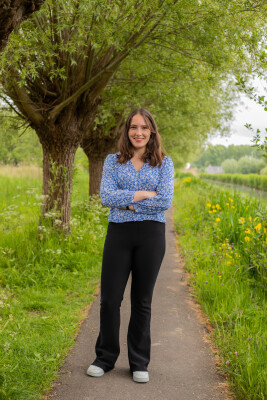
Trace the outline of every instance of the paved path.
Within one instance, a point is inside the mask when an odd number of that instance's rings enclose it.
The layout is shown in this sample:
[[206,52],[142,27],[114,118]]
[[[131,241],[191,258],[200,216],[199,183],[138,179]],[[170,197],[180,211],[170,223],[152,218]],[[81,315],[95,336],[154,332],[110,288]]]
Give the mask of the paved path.
[[197,308],[194,304],[185,280],[186,276],[180,264],[176,249],[172,218],[173,206],[166,211],[166,252],[154,290],[152,305],[151,332],[151,360],[148,366],[150,381],[144,384],[134,382],[129,369],[126,339],[130,308],[130,276],[126,289],[121,309],[121,325],[120,336],[121,352],[117,361],[115,368],[99,378],[90,377],[86,375],[86,370],[95,357],[94,348],[99,329],[100,295],[96,298],[87,317],[82,325],[74,346],[70,351],[61,370],[52,394],[48,399],[59,400],[135,400],[139,399],[156,400],[224,400],[229,399],[225,391],[224,379],[216,370],[213,353],[205,337],[207,329],[198,316]]

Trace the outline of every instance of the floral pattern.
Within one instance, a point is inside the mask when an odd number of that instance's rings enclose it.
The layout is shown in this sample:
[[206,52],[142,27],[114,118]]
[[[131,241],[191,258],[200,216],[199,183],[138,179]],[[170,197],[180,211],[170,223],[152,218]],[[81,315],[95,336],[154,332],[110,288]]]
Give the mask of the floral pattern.
[[[165,156],[160,167],[151,167],[148,158],[139,171],[136,170],[131,160],[124,164],[117,163],[117,155],[120,152],[107,155],[104,163],[100,191],[101,200],[103,205],[110,208],[108,221],[120,223],[131,221],[153,220],[161,222],[166,222],[164,211],[170,207],[172,202],[174,190],[174,168],[172,160],[170,156]],[[157,195],[153,197],[136,202],[134,200],[135,192],[141,190],[156,191]],[[136,211],[124,209],[128,205],[133,205]]]

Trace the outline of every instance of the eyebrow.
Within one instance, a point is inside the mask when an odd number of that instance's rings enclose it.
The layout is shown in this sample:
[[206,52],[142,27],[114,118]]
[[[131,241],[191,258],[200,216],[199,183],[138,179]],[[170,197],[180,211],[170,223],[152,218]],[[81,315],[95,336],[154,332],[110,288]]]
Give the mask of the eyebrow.
[[[140,125],[143,127],[148,127],[148,125],[146,124],[144,125]],[[129,126],[138,126],[136,124],[132,124]]]

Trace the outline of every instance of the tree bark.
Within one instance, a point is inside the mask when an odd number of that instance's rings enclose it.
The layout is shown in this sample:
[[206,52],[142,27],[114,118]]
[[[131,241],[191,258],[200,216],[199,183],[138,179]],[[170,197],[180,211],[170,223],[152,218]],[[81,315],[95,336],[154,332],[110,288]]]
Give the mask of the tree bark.
[[91,154],[88,158],[89,158],[89,178],[90,176],[89,183],[89,196],[91,196],[95,194],[99,194],[103,168],[104,161],[107,154],[106,152],[102,154],[94,154],[96,155]]
[[71,203],[74,160],[77,149],[79,145],[80,137],[80,132],[74,130],[68,131],[59,126],[48,134],[42,130],[36,130],[43,149],[43,193],[44,197],[41,209],[43,217],[47,218],[52,221],[52,225],[69,232],[69,223],[71,215]]
[[10,33],[14,30],[17,25],[27,18],[35,11],[39,10],[41,6],[44,2],[44,0],[0,0],[0,51],[2,51],[6,45],[7,45]]
[[115,150],[115,145],[113,141],[110,143],[104,140],[95,141],[94,143],[90,144],[91,142],[90,138],[88,137],[83,139],[81,146],[88,158],[89,164],[89,196],[100,194],[100,187],[102,175],[104,161],[107,155]]
[[100,193],[100,187],[102,176],[103,166],[105,158],[108,154],[113,153],[117,151],[117,146],[118,140],[121,135],[125,120],[123,118],[122,113],[117,115],[116,121],[116,125],[108,131],[108,135],[105,134],[106,127],[102,126],[96,133],[90,129],[86,136],[84,136],[82,141],[81,146],[88,158],[89,162],[89,196]]

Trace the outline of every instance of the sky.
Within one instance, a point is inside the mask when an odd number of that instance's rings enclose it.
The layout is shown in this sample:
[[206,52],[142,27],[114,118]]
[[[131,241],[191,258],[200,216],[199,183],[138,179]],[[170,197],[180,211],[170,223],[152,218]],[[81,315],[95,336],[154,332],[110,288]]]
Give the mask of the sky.
[[[246,144],[251,145],[253,144],[252,140],[254,136],[254,132],[243,126],[247,123],[251,124],[254,130],[260,129],[261,131],[260,136],[261,134],[262,140],[267,134],[264,129],[267,128],[267,113],[261,105],[259,105],[254,101],[248,98],[248,96],[244,94],[240,94],[240,99],[236,108],[233,113],[235,117],[231,123],[230,121],[230,126],[231,136],[222,138],[218,135],[208,139],[207,142],[213,144],[213,145],[220,144],[227,146],[231,144],[238,145]],[[257,91],[259,95],[267,95],[266,82],[255,79],[250,86],[257,87]]]

